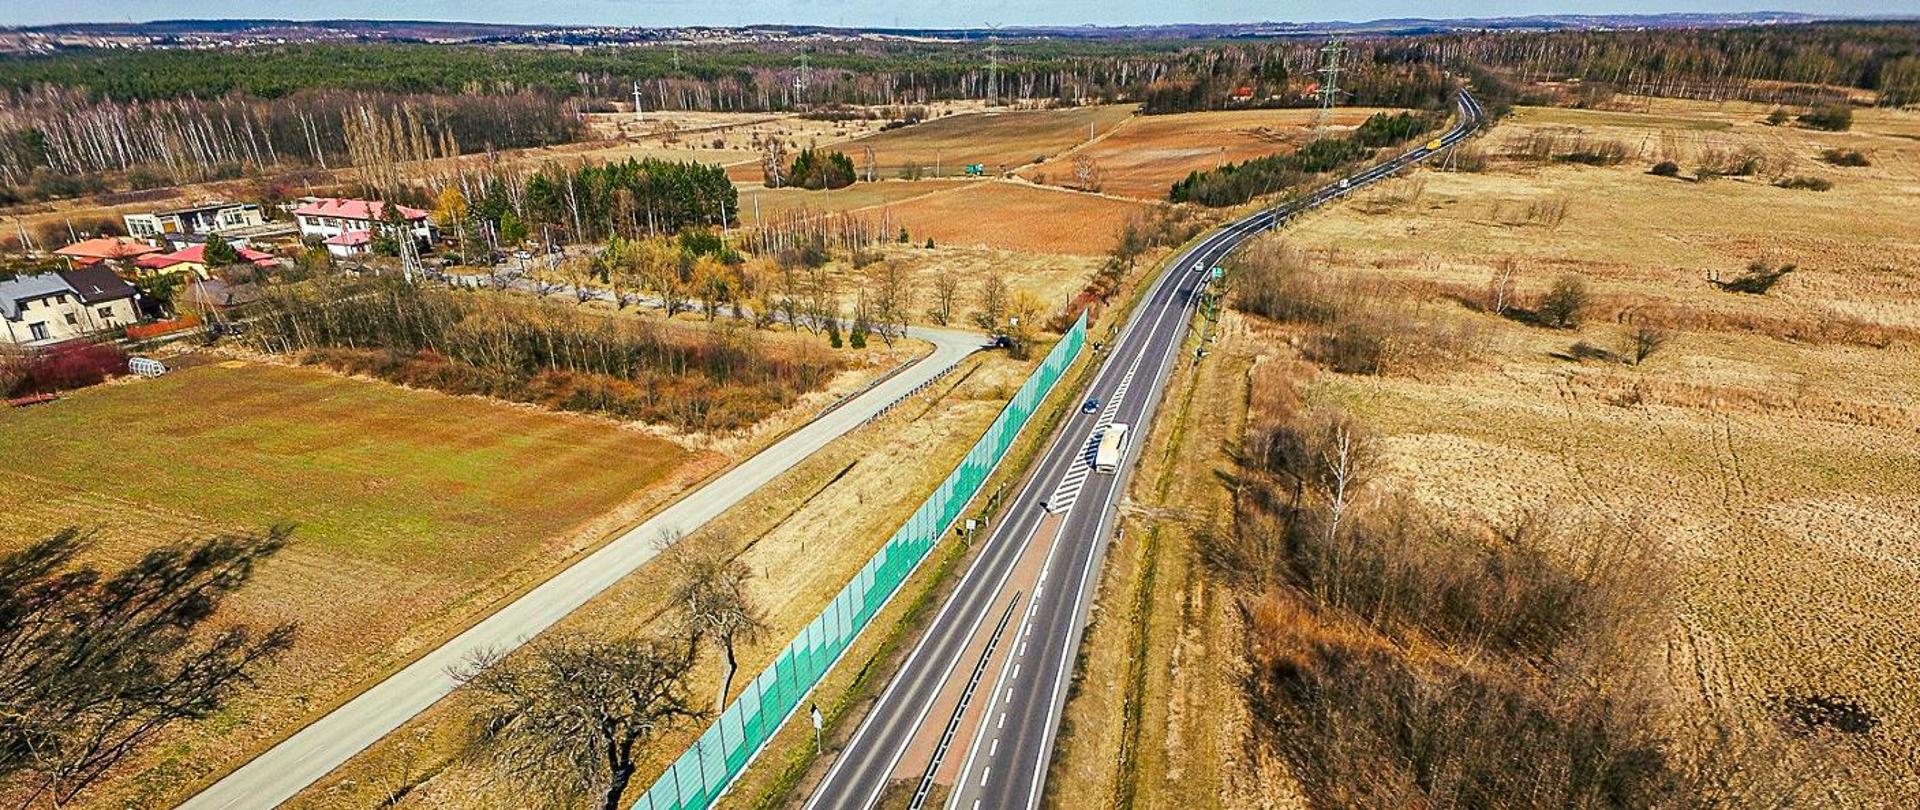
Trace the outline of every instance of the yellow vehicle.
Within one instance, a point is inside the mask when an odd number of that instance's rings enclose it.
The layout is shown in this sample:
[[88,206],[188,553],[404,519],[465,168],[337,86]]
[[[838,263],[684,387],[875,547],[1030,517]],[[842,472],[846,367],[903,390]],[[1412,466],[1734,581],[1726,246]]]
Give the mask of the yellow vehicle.
[[1437,138],[1430,141],[1426,144],[1426,149],[1430,151],[1436,151],[1443,147],[1442,139]]

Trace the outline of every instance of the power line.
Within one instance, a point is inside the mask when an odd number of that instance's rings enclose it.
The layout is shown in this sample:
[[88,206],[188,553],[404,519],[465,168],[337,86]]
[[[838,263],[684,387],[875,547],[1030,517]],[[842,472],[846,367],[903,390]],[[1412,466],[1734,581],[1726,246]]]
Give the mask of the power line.
[[1336,37],[1326,43],[1321,50],[1323,64],[1318,71],[1321,77],[1319,85],[1319,106],[1314,125],[1315,135],[1322,135],[1330,123],[1332,107],[1337,103],[1341,91],[1338,85],[1338,78],[1343,68],[1341,62],[1346,49],[1342,41]]

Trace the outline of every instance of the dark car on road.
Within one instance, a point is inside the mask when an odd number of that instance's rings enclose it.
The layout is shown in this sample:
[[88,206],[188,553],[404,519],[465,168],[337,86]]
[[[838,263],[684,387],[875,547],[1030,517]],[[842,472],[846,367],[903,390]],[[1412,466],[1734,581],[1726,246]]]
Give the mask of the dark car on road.
[[1082,414],[1093,414],[1099,409],[1099,401],[1095,398],[1089,398],[1083,404],[1080,409]]

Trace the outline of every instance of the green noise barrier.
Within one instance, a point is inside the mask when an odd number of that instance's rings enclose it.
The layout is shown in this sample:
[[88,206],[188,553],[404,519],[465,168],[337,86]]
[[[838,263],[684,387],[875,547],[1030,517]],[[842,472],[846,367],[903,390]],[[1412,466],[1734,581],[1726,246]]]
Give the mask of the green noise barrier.
[[1048,393],[1082,349],[1087,335],[1084,312],[1026,381],[960,463],[875,556],[848,583],[816,618],[784,648],[771,667],[761,672],[688,749],[632,806],[640,810],[703,810],[711,805],[797,708],[812,689],[961,515]]

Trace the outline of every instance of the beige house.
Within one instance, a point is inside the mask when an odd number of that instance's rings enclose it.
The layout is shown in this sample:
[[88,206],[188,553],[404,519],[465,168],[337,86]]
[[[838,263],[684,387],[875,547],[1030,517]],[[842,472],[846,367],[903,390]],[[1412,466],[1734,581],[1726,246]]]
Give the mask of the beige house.
[[56,343],[134,324],[138,321],[135,287],[105,267],[96,266],[83,269],[23,276],[0,282],[0,340],[17,345],[42,345]]

